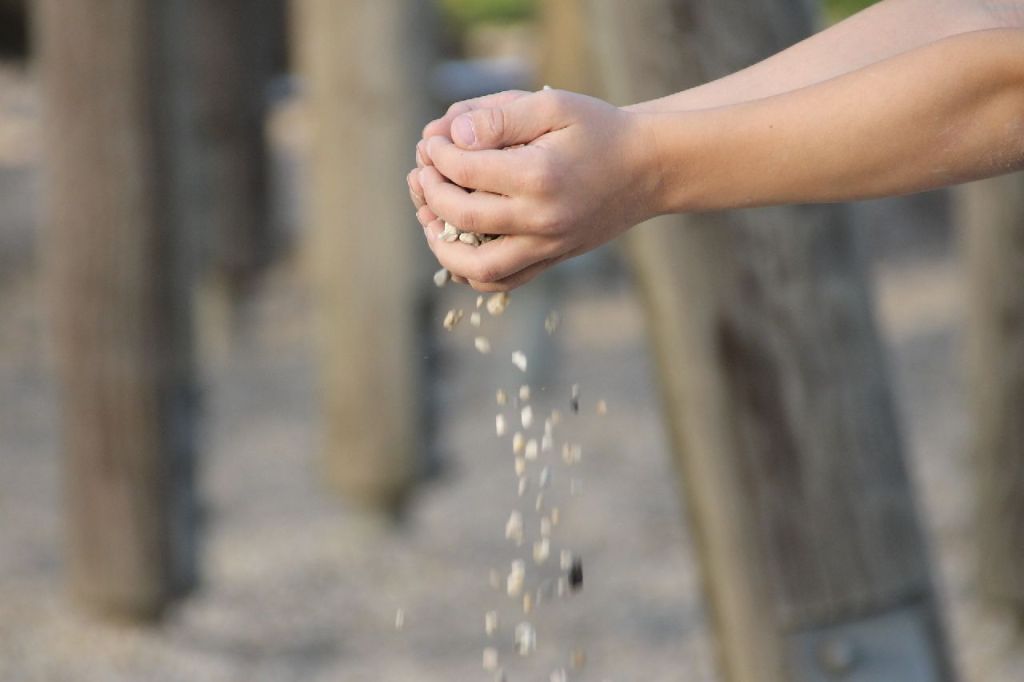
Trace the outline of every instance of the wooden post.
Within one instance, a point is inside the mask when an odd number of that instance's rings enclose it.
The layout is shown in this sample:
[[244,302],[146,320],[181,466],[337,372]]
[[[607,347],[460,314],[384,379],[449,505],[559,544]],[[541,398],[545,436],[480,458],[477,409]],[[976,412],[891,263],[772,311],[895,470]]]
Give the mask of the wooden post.
[[[646,300],[668,418],[694,525],[723,669],[730,682],[803,682],[838,679],[880,682],[936,682],[950,677],[922,540],[867,283],[852,227],[842,206],[794,206],[703,215],[664,217],[640,228],[629,240]],[[590,0],[596,50],[609,94],[622,104],[662,96],[747,65],[798,40],[812,29],[812,14],[801,0],[750,3],[739,0],[643,0],[633,3]]]
[[540,22],[542,34],[540,71],[545,83],[557,88],[593,95],[598,90],[591,62],[584,0],[546,0],[540,4],[541,13]]
[[61,388],[63,447],[65,454],[68,570],[73,593],[90,608],[118,617],[153,617],[195,581],[192,481],[194,389],[190,318],[188,231],[181,199],[187,194],[187,145],[181,145],[179,36],[167,33],[167,20],[180,9],[180,3],[139,0],[40,0],[34,5],[37,47],[46,119],[47,236],[44,248],[54,320],[56,367]]
[[267,86],[276,69],[281,68],[279,49],[283,33],[284,10],[282,0],[220,0],[193,3],[197,56],[196,85],[199,98],[202,144],[199,150],[207,156],[209,188],[206,203],[210,211],[208,218],[211,229],[206,237],[211,255],[212,273],[232,301],[250,292],[261,272],[271,260],[277,245],[270,212],[268,153],[265,141],[266,95]]
[[970,184],[959,190],[960,218],[969,264],[971,286],[970,327],[972,410],[974,429],[972,446],[978,479],[979,585],[994,602],[1008,605],[1024,616],[1024,174],[1019,173]]
[[24,59],[29,51],[25,1],[21,0],[0,0],[0,57]]
[[421,469],[419,371],[423,354],[419,336],[419,299],[432,285],[418,258],[422,235],[410,204],[404,175],[414,166],[414,144],[430,109],[427,89],[430,46],[429,3],[424,0],[295,0],[292,15],[299,70],[303,77],[312,132],[309,154],[311,175],[308,210],[312,230],[309,248],[321,334],[327,476],[335,488],[349,500],[371,508],[393,509],[400,505]]

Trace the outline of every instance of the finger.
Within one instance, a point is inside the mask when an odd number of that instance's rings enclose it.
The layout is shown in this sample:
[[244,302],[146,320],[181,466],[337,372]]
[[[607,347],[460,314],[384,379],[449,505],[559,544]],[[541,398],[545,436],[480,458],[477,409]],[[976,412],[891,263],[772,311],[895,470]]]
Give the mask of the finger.
[[417,168],[422,168],[433,164],[427,152],[426,145],[424,140],[420,140],[416,145],[416,154]]
[[549,242],[541,238],[529,236],[508,236],[474,247],[458,242],[447,243],[437,237],[443,228],[439,219],[433,222],[428,229],[433,236],[428,240],[428,244],[438,261],[452,273],[482,285],[492,284],[514,275],[540,261],[554,257]]
[[565,127],[569,121],[566,102],[567,94],[556,90],[545,90],[518,98],[499,106],[473,108],[457,116],[451,123],[450,138],[461,147],[472,150],[497,149],[520,144],[527,144],[546,133]]
[[423,206],[417,211],[416,215],[417,219],[423,227],[427,227],[431,223],[436,220],[438,220],[438,216],[427,206]]
[[[456,242],[447,244],[439,238],[444,230],[444,221],[438,218],[429,223],[424,230],[427,236],[427,244],[440,264],[452,274],[452,281],[461,284],[468,284],[477,290],[504,291],[525,284],[547,268],[565,259],[568,255],[555,256],[533,263],[508,274],[495,283],[479,280],[470,280],[460,273],[475,267],[468,261],[482,249],[492,249],[508,239],[516,239],[522,242],[522,238],[505,238],[476,247]],[[529,244],[520,243],[511,255],[515,257],[523,247],[532,248]],[[547,248],[538,248],[536,253],[544,253]],[[487,274],[476,269],[478,276]],[[516,267],[514,260],[508,269]],[[484,251],[485,256],[492,255]]]
[[461,187],[487,191],[492,193],[510,195],[523,188],[524,181],[539,165],[538,149],[526,147],[510,150],[495,150],[467,151],[452,143],[448,138],[438,136],[428,139],[426,146],[434,165],[441,174]]
[[[441,235],[444,230],[444,221],[438,218],[436,218],[424,225],[424,234],[426,238],[428,247],[437,259],[437,251],[434,245],[442,243]],[[452,281],[461,284],[466,284],[468,281],[465,277],[449,270],[449,274]],[[438,259],[438,263],[447,269],[438,257]]]
[[493,293],[505,291],[509,291],[525,284],[560,261],[560,258],[554,258],[535,263],[522,270],[494,283],[486,283],[469,280],[468,284],[474,289],[482,293]]
[[431,241],[440,240],[440,236],[444,229],[444,221],[439,218],[435,218],[434,220],[428,222],[424,227],[425,234],[428,240],[428,246]]
[[[427,238],[428,247],[433,251],[433,243],[441,241],[440,236],[444,229],[442,220],[436,218],[426,225],[424,231]],[[463,276],[449,271],[450,276],[452,281],[459,284],[467,284],[468,280]]]
[[423,191],[418,179],[419,175],[418,169],[413,169],[407,176],[407,182],[410,193],[410,197],[417,210],[421,208],[425,205],[426,201],[423,195]]
[[[532,280],[545,271],[583,252],[579,249],[568,251],[536,263],[498,282],[488,284],[478,283],[481,287],[486,287],[495,291],[507,291],[521,286]],[[470,282],[471,287],[474,282]]]
[[584,253],[586,249],[576,248],[537,262],[532,265],[497,282],[487,283],[469,281],[470,286],[484,293],[502,291],[508,291],[523,285],[548,269],[562,262]]
[[510,90],[458,102],[452,105],[443,117],[433,120],[425,126],[422,136],[424,140],[437,135],[450,137],[451,122],[458,116],[475,108],[501,106],[511,101],[530,94],[528,91],[516,90]]
[[480,234],[508,234],[521,232],[522,228],[515,208],[520,204],[520,200],[492,193],[479,191],[468,191],[444,179],[436,169],[431,167],[421,171],[421,182],[427,206],[438,216],[457,226],[460,230]]

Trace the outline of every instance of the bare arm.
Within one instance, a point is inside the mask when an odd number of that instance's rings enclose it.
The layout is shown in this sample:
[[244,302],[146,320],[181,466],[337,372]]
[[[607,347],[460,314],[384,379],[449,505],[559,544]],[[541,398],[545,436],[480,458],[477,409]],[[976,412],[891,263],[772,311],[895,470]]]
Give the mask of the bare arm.
[[[984,29],[1024,27],[1024,0],[885,0],[750,67],[711,82],[661,98],[625,107],[627,111],[651,113],[712,108],[756,100],[816,84],[957,34]],[[417,151],[417,166],[422,167],[431,163],[425,152],[424,144],[428,138],[439,135],[450,136],[450,125],[459,115],[476,108],[500,106],[526,94],[522,92],[508,92],[457,103],[442,117],[427,124]],[[415,176],[410,174],[410,185],[417,208],[422,207],[422,191]]]
[[[993,29],[965,33],[931,43],[824,82],[753,101],[710,109],[651,113],[629,112],[588,97],[557,91],[527,94],[497,107],[469,110],[450,127],[455,141],[441,134],[429,139],[424,150],[435,163],[414,172],[423,198],[418,215],[427,230],[429,244],[443,265],[485,291],[517,286],[552,264],[591,249],[645,219],[661,213],[710,210],[787,203],[828,202],[913,192],[1024,168],[1024,29]],[[440,216],[470,231],[506,235],[476,249],[435,239],[441,228]]]
[[839,201],[913,192],[1017,170],[1024,165],[1024,29],[998,29],[966,33],[939,41],[822,83],[765,99],[712,110],[641,115],[658,180],[658,211],[700,210],[783,203]]
[[681,111],[722,106],[768,97],[822,82],[948,37],[971,31],[1000,28],[1024,27],[1024,0],[885,0],[754,65],[725,77],[669,96],[630,106],[628,110],[643,112]]

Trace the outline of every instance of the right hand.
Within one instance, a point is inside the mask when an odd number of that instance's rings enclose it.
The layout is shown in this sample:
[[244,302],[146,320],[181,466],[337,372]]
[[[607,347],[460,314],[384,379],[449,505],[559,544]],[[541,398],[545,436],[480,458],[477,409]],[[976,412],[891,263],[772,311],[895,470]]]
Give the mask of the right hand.
[[[419,208],[417,216],[427,230],[428,242],[441,264],[482,291],[506,290],[518,286],[557,262],[593,249],[655,213],[658,168],[651,166],[653,143],[646,129],[638,124],[642,115],[626,112],[598,99],[563,91],[552,90],[506,96],[505,104],[455,106],[446,117],[427,126],[427,132],[443,132],[428,139],[420,154],[426,163],[411,174],[410,187]],[[442,218],[468,231],[504,236],[477,248],[436,239],[443,226]]]

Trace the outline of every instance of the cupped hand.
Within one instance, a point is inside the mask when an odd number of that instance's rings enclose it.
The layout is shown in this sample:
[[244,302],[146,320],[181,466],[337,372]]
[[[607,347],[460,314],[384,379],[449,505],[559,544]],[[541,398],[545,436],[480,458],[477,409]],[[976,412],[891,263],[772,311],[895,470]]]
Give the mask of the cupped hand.
[[[603,244],[637,223],[656,214],[654,199],[658,175],[648,152],[652,143],[637,117],[597,99],[552,89],[517,97],[493,106],[470,106],[424,131],[432,134],[419,152],[428,162],[414,172],[422,200],[417,214],[427,233],[429,246],[443,266],[481,291],[507,290],[519,286],[554,264]],[[438,239],[446,220],[466,231],[503,236],[478,247]],[[447,136],[443,127],[450,117]]]
[[450,106],[444,116],[431,121],[423,128],[421,141],[416,146],[416,160],[417,168],[410,172],[407,178],[412,200],[418,210],[425,204],[422,187],[420,185],[417,171],[432,163],[426,152],[426,141],[430,138],[436,136],[444,136],[450,138],[451,123],[460,115],[477,109],[498,107],[530,94],[528,91],[511,90],[487,95],[480,97],[455,103]]

